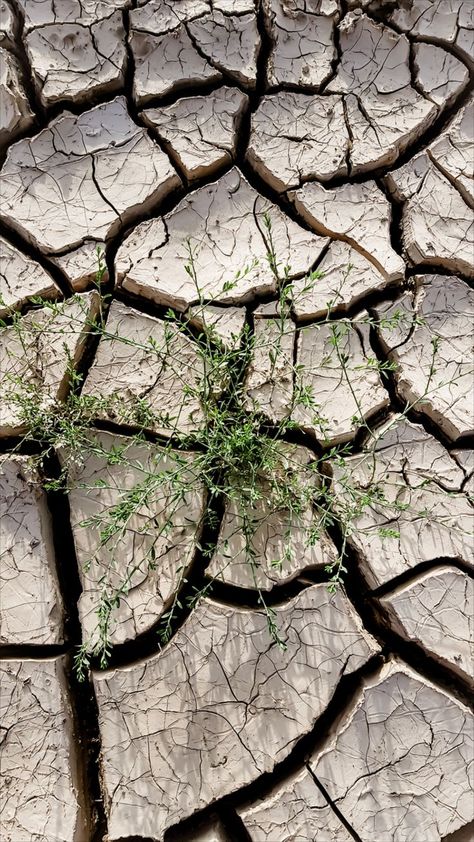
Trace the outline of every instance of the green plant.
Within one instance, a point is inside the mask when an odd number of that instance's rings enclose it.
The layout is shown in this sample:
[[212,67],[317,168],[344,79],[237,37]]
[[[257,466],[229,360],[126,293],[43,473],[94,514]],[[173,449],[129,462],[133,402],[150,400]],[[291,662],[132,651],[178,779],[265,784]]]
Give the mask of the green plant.
[[[156,567],[156,548],[190,488],[202,483],[206,493],[207,527],[218,536],[218,512],[232,505],[239,514],[239,528],[244,540],[244,554],[272,640],[280,647],[286,647],[275,621],[275,614],[258,582],[259,563],[253,543],[262,504],[267,513],[285,513],[284,543],[280,557],[272,559],[273,569],[280,570],[292,561],[291,531],[311,512],[310,523],[305,526],[307,546],[316,544],[324,531],[336,528],[341,538],[340,552],[325,565],[329,590],[335,590],[347,573],[346,548],[362,512],[374,505],[393,507],[378,483],[359,489],[347,471],[338,479],[345,495],[335,497],[327,465],[343,467],[350,449],[346,444],[321,451],[304,471],[286,445],[297,426],[293,417],[298,406],[311,411],[323,439],[327,423],[320,414],[312,390],[300,380],[301,367],[292,362],[294,388],[285,414],[275,422],[267,419],[261,409],[248,400],[245,375],[256,351],[267,353],[270,364],[268,376],[270,383],[276,375],[285,336],[293,329],[290,314],[296,293],[290,278],[290,267],[280,265],[273,239],[271,220],[267,214],[262,218],[268,245],[268,270],[276,276],[278,287],[273,323],[275,330],[270,343],[260,342],[248,319],[241,334],[228,344],[221,340],[215,328],[205,325],[206,301],[198,283],[194,247],[190,241],[186,272],[194,283],[203,325],[196,335],[195,316],[167,311],[163,345],[150,341],[140,344],[107,331],[107,308],[110,298],[101,294],[105,268],[102,252],[98,252],[97,289],[101,299],[97,314],[88,324],[91,339],[132,343],[151,358],[169,365],[185,396],[197,398],[202,409],[202,423],[184,435],[180,430],[179,417],[157,416],[144,397],[131,405],[108,398],[82,394],[83,378],[72,358],[68,357],[66,387],[60,399],[44,399],[42,379],[9,374],[9,401],[16,407],[25,430],[24,438],[39,445],[37,461],[44,469],[48,456],[61,452],[61,471],[55,476],[44,475],[45,488],[68,493],[73,486],[70,469],[94,453],[110,464],[130,465],[130,448],[146,439],[146,431],[158,424],[170,433],[160,446],[160,458],[169,457],[171,468],[140,465],[141,478],[132,489],[123,490],[115,504],[84,520],[81,527],[98,531],[97,546],[85,569],[107,549],[107,564],[100,579],[100,596],[95,610],[97,621],[96,629],[76,653],[75,664],[79,677],[83,677],[92,657],[98,657],[101,667],[107,666],[111,651],[110,634],[114,612],[130,589],[138,570],[148,572]],[[151,514],[144,518],[143,529],[153,531],[154,537],[144,557],[130,565],[119,584],[113,583],[114,560],[132,517],[152,501],[155,508],[161,500],[166,501],[168,516],[159,527]],[[346,340],[353,323],[349,317],[331,321],[331,309],[337,302],[338,295],[327,306],[328,314],[321,324],[329,327],[329,357],[334,356],[359,408],[357,422],[370,442],[377,435],[366,420],[352,387]],[[33,303],[47,311],[51,318],[29,324],[27,340],[22,317],[13,313],[9,329],[14,331],[24,354],[29,355],[32,333],[40,337],[53,328],[62,304],[38,299]],[[178,333],[194,338],[201,374],[194,387],[186,383],[170,349]],[[177,571],[177,588],[162,617],[158,634],[163,645],[172,637],[176,613],[183,609],[182,588],[189,582],[185,565]],[[133,429],[123,444],[111,450],[105,450],[96,431],[96,419],[112,411],[115,422]],[[216,576],[207,578],[187,594],[189,608],[211,591]],[[369,356],[367,370],[393,371],[396,365]],[[210,561],[216,551],[217,537],[209,544],[198,545],[202,558]],[[318,271],[310,272],[298,294],[303,295],[322,277]],[[252,262],[223,286],[226,292],[256,265]],[[397,312],[383,327],[397,326],[404,316]],[[397,530],[386,528],[380,534],[387,539],[398,537]],[[181,451],[194,453],[191,464]],[[438,349],[434,342],[432,370]],[[430,376],[426,392],[419,400],[425,399],[431,384]],[[365,323],[374,325],[373,318],[366,316]],[[415,406],[415,402],[405,408],[405,415]],[[75,327],[83,326],[83,313]]]

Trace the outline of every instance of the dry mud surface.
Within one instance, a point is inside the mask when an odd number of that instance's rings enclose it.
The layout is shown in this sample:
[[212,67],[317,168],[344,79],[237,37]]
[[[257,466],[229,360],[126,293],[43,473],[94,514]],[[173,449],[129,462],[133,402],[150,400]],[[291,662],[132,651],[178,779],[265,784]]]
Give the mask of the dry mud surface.
[[[153,407],[173,409],[181,399],[171,373],[157,372],[129,340],[163,337],[165,309],[191,313],[197,290],[183,268],[189,236],[200,242],[197,266],[210,307],[192,312],[197,326],[207,320],[230,348],[247,322],[271,344],[277,280],[269,270],[262,214],[269,210],[282,265],[290,265],[296,291],[304,289],[304,274],[317,267],[324,277],[296,298],[277,376],[269,378],[265,356],[251,360],[245,378],[246,400],[274,424],[286,413],[295,387],[290,370],[296,361],[302,385],[314,389],[327,421],[323,446],[350,443],[348,458],[333,469],[334,488],[343,506],[345,470],[362,485],[370,481],[363,458],[357,406],[378,431],[369,473],[415,509],[365,510],[349,545],[347,586],[329,594],[322,569],[336,553],[337,529],[309,549],[294,532],[292,566],[277,570],[270,563],[286,524],[273,515],[254,537],[258,584],[244,563],[238,513],[229,506],[221,513],[216,552],[202,576],[219,575],[221,549],[231,539],[232,556],[215,591],[182,617],[169,643],[160,649],[155,632],[185,569],[192,584],[205,496],[198,483],[176,510],[153,575],[137,576],[116,617],[109,670],[95,666],[85,684],[76,681],[71,656],[91,627],[99,573],[85,564],[96,536],[78,525],[101,506],[114,505],[119,488],[131,487],[148,464],[157,469],[157,426],[136,450],[129,473],[93,454],[77,468],[78,490],[67,500],[43,488],[18,442],[23,429],[16,408],[3,401],[0,411],[1,613],[2,840],[10,842],[463,842],[474,839],[472,679],[473,653],[472,492],[474,267],[473,101],[474,4],[469,0],[19,0],[0,0],[0,291],[6,324],[1,337],[0,378],[15,359],[16,374],[28,381],[32,354],[48,396],[64,398],[68,359],[85,373],[84,395],[105,396],[118,390],[126,407],[146,395]],[[341,382],[338,366],[324,362],[329,300],[332,319],[354,316],[345,343],[352,388]],[[301,435],[294,456],[303,471],[322,443],[309,413],[299,406],[295,418]],[[171,350],[190,385],[200,365],[193,338],[176,333]],[[124,566],[149,552],[137,509],[121,549]],[[284,651],[271,644],[254,588],[264,590],[288,644]],[[84,325],[104,305],[112,338],[91,348]],[[108,300],[101,305],[93,289],[97,244],[106,248]],[[48,311],[33,308],[35,295],[60,302],[55,326],[40,341],[32,324],[48,322]],[[202,408],[190,396],[180,411],[180,432],[200,428]],[[113,449],[128,430],[110,426],[101,433],[104,451]],[[223,287],[252,255],[258,262],[229,289]],[[372,359],[397,364],[383,376],[363,366]],[[19,345],[11,313],[19,311],[28,347]],[[407,315],[394,332],[383,327],[395,309]],[[85,495],[79,488],[100,478],[107,490]],[[397,526],[398,540],[382,540],[380,526]],[[163,502],[154,513],[157,523],[168,516]],[[414,412],[402,411],[428,392]],[[191,471],[193,452],[183,456]]]

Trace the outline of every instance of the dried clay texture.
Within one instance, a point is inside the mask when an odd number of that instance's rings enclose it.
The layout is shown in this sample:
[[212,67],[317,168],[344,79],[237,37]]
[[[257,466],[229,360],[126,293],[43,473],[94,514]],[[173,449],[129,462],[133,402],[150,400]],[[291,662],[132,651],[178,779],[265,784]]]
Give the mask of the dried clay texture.
[[473,100],[474,5],[468,0],[0,0],[0,655],[3,788],[0,835],[5,842],[468,842],[474,839],[472,690],[474,657],[473,436],[474,123]]

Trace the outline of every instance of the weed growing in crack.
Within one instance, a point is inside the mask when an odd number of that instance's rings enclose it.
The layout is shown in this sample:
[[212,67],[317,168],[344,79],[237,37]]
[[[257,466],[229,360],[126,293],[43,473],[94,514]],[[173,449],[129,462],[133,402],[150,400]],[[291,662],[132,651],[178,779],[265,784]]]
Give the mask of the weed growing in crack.
[[[21,356],[27,361],[27,376],[10,372],[8,402],[16,409],[25,440],[35,442],[41,455],[35,458],[40,468],[51,454],[60,454],[61,469],[58,477],[43,476],[46,489],[71,493],[79,487],[85,494],[107,489],[106,479],[98,478],[91,487],[77,482],[78,469],[91,457],[135,471],[137,478],[129,488],[116,489],[116,500],[82,520],[78,527],[96,534],[96,543],[83,565],[83,575],[97,570],[95,627],[74,657],[77,674],[83,678],[93,657],[103,668],[109,663],[117,611],[132,589],[160,565],[166,542],[172,540],[173,521],[197,489],[202,489],[205,511],[195,529],[196,555],[175,567],[173,593],[166,599],[157,632],[162,645],[172,638],[178,617],[195,606],[235,562],[231,539],[239,534],[239,555],[249,572],[249,585],[256,591],[273,643],[285,649],[262,579],[269,572],[262,569],[255,538],[262,525],[276,517],[281,529],[277,555],[270,559],[270,571],[280,575],[296,564],[293,534],[300,529],[306,548],[316,547],[328,530],[338,530],[340,549],[327,557],[325,565],[329,590],[334,591],[347,573],[346,548],[364,512],[375,506],[403,511],[404,503],[388,499],[384,488],[375,481],[359,488],[345,465],[352,448],[346,444],[316,450],[308,464],[303,464],[292,440],[299,428],[294,418],[299,407],[312,414],[312,421],[324,443],[328,424],[310,387],[304,381],[304,367],[285,357],[284,342],[295,330],[290,314],[297,294],[290,279],[290,266],[280,266],[268,214],[262,218],[268,245],[267,264],[277,283],[271,342],[258,337],[249,318],[239,336],[222,338],[217,328],[206,323],[207,307],[216,300],[205,298],[198,281],[195,246],[190,242],[185,270],[196,287],[196,305],[185,315],[169,310],[164,321],[163,341],[130,339],[107,329],[107,310],[111,297],[100,295],[105,269],[102,252],[98,252],[97,293],[99,303],[93,316],[88,315],[83,299],[77,298],[84,310],[56,331],[56,320],[65,304],[37,299],[33,303],[48,314],[37,322],[14,313],[8,328],[17,338]],[[93,395],[83,392],[84,378],[65,339],[69,331],[88,333],[90,341],[122,343],[142,352],[161,371],[166,371],[182,394],[182,405],[174,415],[153,408],[146,395],[127,402],[121,394]],[[367,420],[351,382],[352,372],[347,342],[355,321],[349,318],[331,319],[331,311],[338,301],[338,293],[327,305],[327,316],[319,324],[329,329],[328,361],[336,360],[342,381],[347,383],[358,411],[354,422],[365,434],[367,443],[361,458],[373,459],[370,448],[377,435]],[[259,403],[248,399],[248,368],[257,353],[268,357],[267,385],[276,386],[283,357],[294,385],[283,413],[270,421]],[[45,397],[43,370],[38,370],[34,350],[60,332],[67,367],[58,396]],[[193,341],[197,360],[192,380],[186,377],[175,354],[176,338],[181,335]],[[133,527],[145,540],[143,553],[122,566],[123,541],[137,515],[141,524]],[[99,432],[101,418],[125,429],[128,437],[112,448],[105,446]],[[163,432],[147,465],[133,456],[156,428]],[[201,407],[199,417],[190,429],[183,430],[182,408],[191,398]],[[397,368],[393,362],[379,361],[373,354],[359,367],[385,375]],[[434,340],[432,366],[424,395],[405,408],[405,415],[430,392],[438,345]],[[226,293],[257,265],[252,261],[223,286]],[[306,295],[322,275],[316,271],[309,273],[297,295]],[[382,322],[385,329],[396,328],[406,316],[399,312]],[[221,520],[233,511],[233,531],[226,535]],[[387,539],[398,538],[397,529],[384,526],[379,535]],[[331,482],[331,465],[339,468],[337,495]],[[222,560],[211,575],[208,569],[217,556]],[[369,316],[356,322],[373,326],[375,321]],[[199,572],[193,574],[199,556]]]

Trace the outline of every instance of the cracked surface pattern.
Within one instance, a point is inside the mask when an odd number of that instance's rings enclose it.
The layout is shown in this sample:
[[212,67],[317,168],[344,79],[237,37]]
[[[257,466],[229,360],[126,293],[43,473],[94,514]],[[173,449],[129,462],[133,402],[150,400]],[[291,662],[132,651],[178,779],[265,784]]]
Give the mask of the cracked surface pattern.
[[447,834],[463,826],[470,815],[471,807],[469,758],[472,752],[472,714],[466,708],[406,667],[395,662],[384,666],[376,681],[368,683],[332,744],[311,761],[311,769],[346,818],[362,839],[385,837],[400,842],[415,842],[420,836],[438,842]]
[[383,604],[387,607],[394,618],[394,622],[402,634],[418,641],[436,656],[445,660],[455,669],[472,678],[473,633],[472,626],[474,614],[474,596],[472,579],[461,571],[452,567],[443,567],[425,574],[417,580],[399,588],[382,599]]
[[126,220],[131,220],[135,209],[160,197],[178,183],[179,179],[164,153],[153,143],[144,130],[134,123],[128,114],[125,98],[119,97],[111,102],[97,107],[76,117],[72,114],[60,117],[33,138],[20,141],[9,149],[6,161],[0,174],[0,217],[11,217],[14,227],[45,253],[64,253],[78,248],[91,239],[99,242]]
[[152,420],[153,430],[169,436],[169,426],[187,432],[198,427],[203,418],[202,409],[193,388],[203,376],[203,363],[193,342],[176,328],[139,312],[119,302],[114,302],[110,309],[107,322],[107,335],[102,337],[94,363],[84,384],[84,394],[98,398],[109,397],[112,401],[103,408],[98,407],[98,418],[133,421],[133,413],[140,401],[145,401],[156,415]]
[[[378,647],[365,632],[342,592],[331,598],[324,585],[316,585],[277,611],[288,642],[286,652],[269,646],[265,618],[258,612],[239,610],[204,599],[172,641],[169,649],[145,662],[95,678],[102,737],[103,771],[107,794],[110,839],[118,839],[124,832],[161,837],[166,827],[235,788],[272,769],[301,734],[309,730],[331,696],[340,677],[362,665]],[[131,785],[128,770],[136,769],[137,781]]]
[[0,644],[54,644],[62,641],[62,603],[56,578],[52,542],[52,528],[45,494],[40,485],[40,477],[30,468],[26,457],[0,457],[0,567],[1,592],[0,613]]
[[148,109],[143,112],[143,117],[147,124],[155,129],[179,167],[180,166],[189,180],[196,179],[214,172],[234,159],[236,153],[237,135],[243,111],[248,103],[248,97],[241,91],[224,86],[206,96],[186,97],[179,100],[173,105],[161,108]]
[[[388,396],[382,384],[379,372],[371,369],[367,324],[354,321],[349,324],[343,323],[342,331],[330,324],[315,325],[301,328],[298,335],[296,357],[298,366],[297,381],[301,388],[310,389],[314,399],[314,406],[296,405],[292,414],[295,421],[306,431],[312,433],[318,438],[332,444],[341,443],[351,438],[363,424],[365,420],[377,413],[388,405]],[[338,338],[337,353],[333,352],[336,334]]]
[[253,0],[220,3],[208,0],[138,0],[137,6],[130,14],[130,45],[134,58],[135,68],[133,92],[137,101],[141,103],[154,97],[180,91],[192,84],[230,79],[250,88],[256,85],[256,61],[260,44]]
[[256,804],[239,809],[239,813],[250,836],[252,842],[273,842],[274,838],[283,842],[313,842],[316,838],[330,842],[350,842],[353,838],[332,809],[316,783],[309,769],[305,768],[303,772],[285,782],[285,786],[271,793],[269,797]]
[[3,145],[7,141],[30,126],[33,120],[33,115],[21,79],[20,67],[16,58],[7,50],[0,47],[0,95],[1,99],[0,110],[0,144]]
[[[149,498],[127,521],[124,529],[119,531],[115,539],[97,552],[100,525],[87,522],[120,503],[136,485],[143,487],[154,473],[177,471],[177,463],[169,456],[148,445],[137,446],[107,434],[96,438],[103,453],[89,457],[86,463],[69,472],[73,487],[69,495],[72,527],[83,587],[79,603],[81,621],[87,633],[93,634],[96,623],[95,608],[104,577],[116,588],[130,570],[134,571],[111,625],[110,638],[113,644],[132,639],[158,621],[174,595],[182,568],[186,571],[191,562],[200,530],[204,506],[204,497],[190,466],[188,482],[196,487],[176,503],[172,498],[172,489],[165,486],[151,491]],[[107,464],[113,449],[125,446],[129,464]],[[189,454],[181,454],[181,458],[189,461]]]
[[60,293],[51,277],[40,265],[16,248],[6,240],[0,237],[0,317],[4,317],[13,309],[18,307],[27,302],[29,298],[37,296],[44,298],[53,298]]
[[4,434],[14,434],[24,428],[21,412],[21,403],[15,400],[20,382],[36,392],[42,406],[64,398],[69,387],[70,378],[69,367],[77,365],[84,351],[88,333],[98,308],[98,296],[94,293],[83,293],[52,308],[43,308],[29,312],[21,318],[22,328],[20,333],[14,324],[0,328],[2,342],[0,353],[0,382],[2,386],[3,401],[0,410],[0,431]]
[[[189,261],[189,238],[192,233],[193,255],[198,278],[202,278],[200,290],[204,298],[231,303],[241,303],[260,295],[275,293],[277,282],[267,260],[268,242],[265,238],[262,222],[264,212],[271,212],[274,238],[278,242],[282,265],[289,264],[294,274],[307,272],[325,245],[325,239],[307,231],[258,194],[237,169],[233,169],[219,180],[192,192],[166,216],[141,223],[125,241],[117,256],[117,273],[126,291],[144,296],[159,304],[170,305],[182,310],[199,301],[199,292],[194,281],[185,268]],[[233,284],[227,291],[223,287],[227,279]]]
[[[0,0],[0,692],[3,790],[0,837],[14,842],[473,842],[474,823],[472,792],[473,584],[473,417],[474,5],[468,0]],[[278,431],[280,460],[273,482],[261,471],[251,503],[244,470],[233,473],[234,494],[212,496],[199,469],[206,415],[202,392],[207,362],[201,350],[209,330],[213,344],[239,361],[218,367],[211,389],[220,402],[229,394],[270,438]],[[89,401],[94,452],[79,448],[71,465],[67,429],[54,451],[43,438],[43,426],[70,394]],[[125,579],[109,621],[110,667],[95,653],[80,683],[73,664],[82,644],[100,633],[99,595]],[[24,394],[38,401],[37,439],[28,441]],[[69,464],[67,497],[45,480]],[[327,588],[342,550],[343,586]],[[177,471],[191,480],[184,495],[171,482]],[[284,494],[298,485],[304,504]],[[128,500],[143,492],[130,518]],[[116,519],[112,538],[106,528],[111,512]]]
[[387,331],[381,330],[381,340],[389,353],[397,362],[397,387],[404,400],[415,404],[418,411],[435,420],[450,438],[454,439],[474,431],[474,409],[469,387],[474,375],[474,362],[472,353],[474,337],[474,292],[459,278],[439,275],[417,276],[415,291],[404,296],[397,304],[380,307],[378,313],[389,318],[397,306],[408,315],[407,323],[396,330]]
[[290,194],[299,213],[318,232],[349,243],[362,252],[388,280],[398,280],[403,276],[405,269],[402,259],[392,248],[390,240],[390,225],[391,211],[389,203],[374,181],[368,181],[362,184],[349,184],[329,190],[317,182],[305,185],[301,190]]
[[[370,481],[383,482],[384,501],[375,500],[356,520],[354,533],[349,539],[360,553],[366,577],[374,588],[421,562],[450,557],[472,562],[472,542],[473,510],[467,495],[462,490],[466,473],[443,446],[420,427],[403,419],[392,419],[375,434],[372,449],[372,458],[364,460],[361,456],[350,456],[345,467],[335,467],[336,496],[340,495],[341,503],[354,488],[363,493]],[[380,531],[387,528],[394,529],[397,533],[394,540],[388,542]],[[346,479],[349,474],[352,482],[348,489]]]
[[62,659],[4,661],[0,667],[2,728],[5,732],[2,749],[2,771],[5,796],[2,800],[2,815],[3,837],[10,842],[24,842],[48,838],[56,842],[74,842],[84,836],[84,818],[79,795],[75,752],[72,736],[70,704],[66,693],[63,658]]
[[24,14],[24,35],[25,45],[42,102],[46,105],[62,100],[76,102],[98,93],[113,93],[123,83],[126,58],[125,33],[121,10],[128,6],[127,0],[114,0],[106,3],[102,2],[72,3],[65,0],[47,3],[30,0],[19,0],[19,6]]

